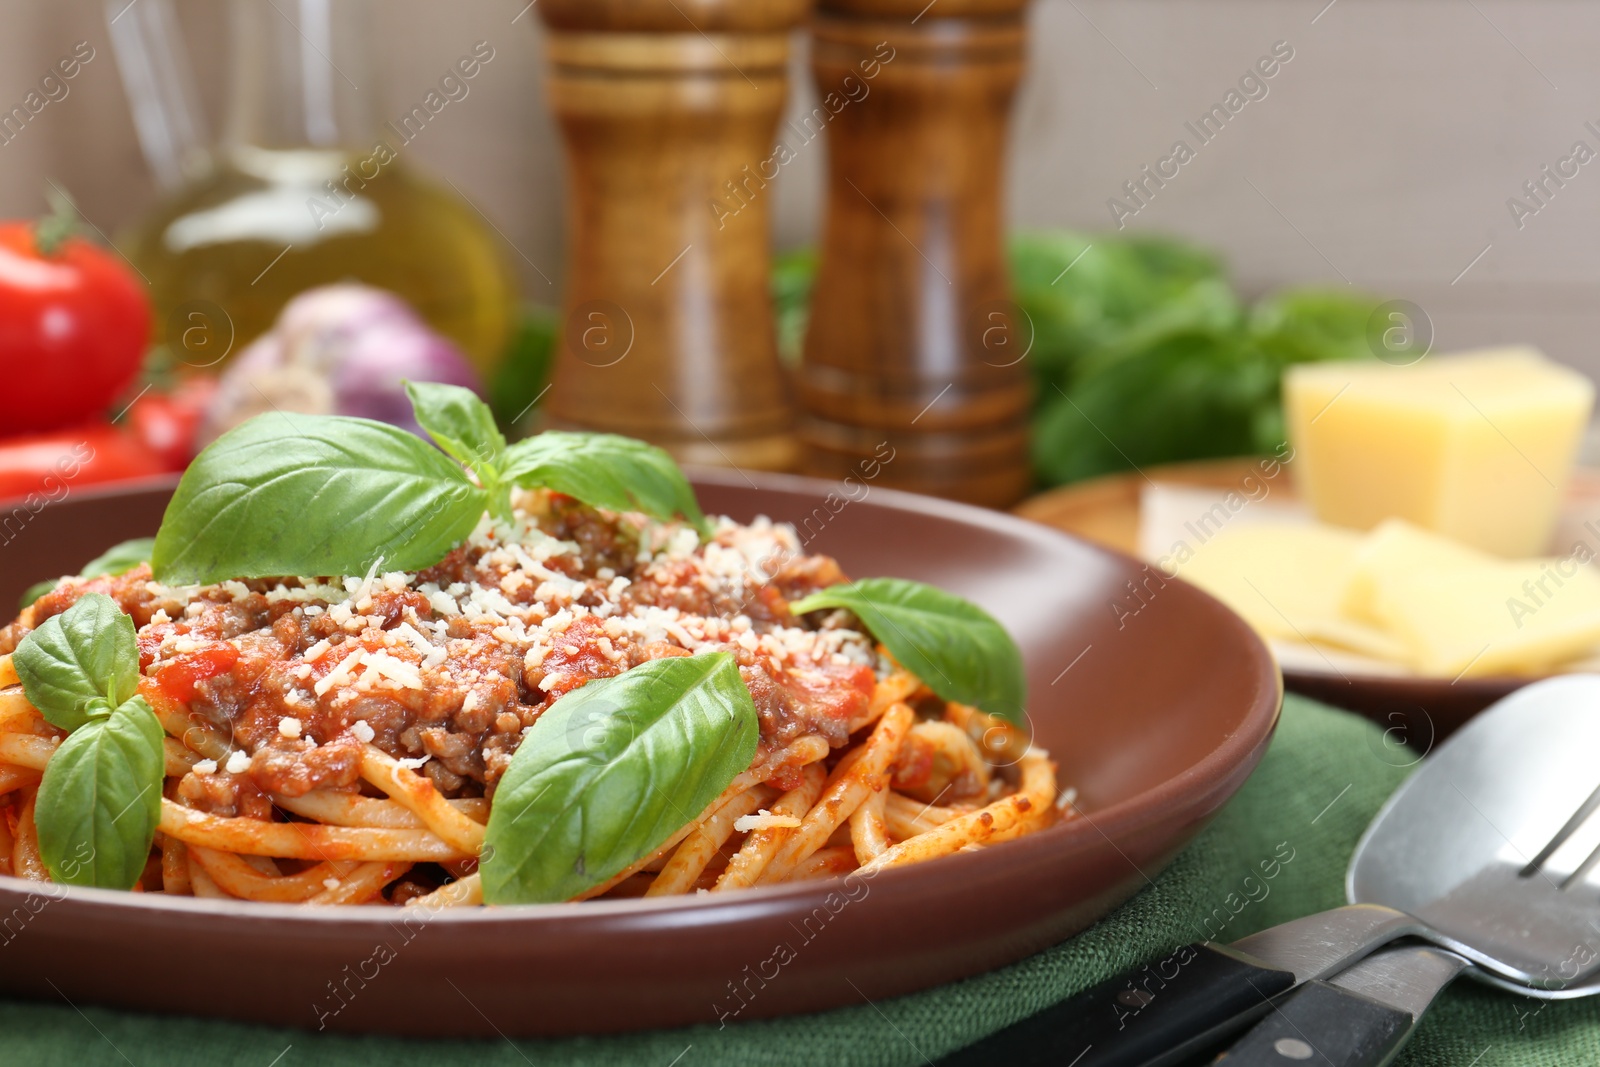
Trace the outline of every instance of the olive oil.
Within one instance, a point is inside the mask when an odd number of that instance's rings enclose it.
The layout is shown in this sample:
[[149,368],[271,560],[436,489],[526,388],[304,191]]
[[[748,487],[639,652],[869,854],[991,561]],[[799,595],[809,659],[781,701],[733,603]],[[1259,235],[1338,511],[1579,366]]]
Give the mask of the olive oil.
[[[434,329],[457,343],[487,379],[505,346],[513,304],[512,283],[495,237],[467,203],[413,173],[398,157],[377,166],[383,153],[239,148],[223,163],[139,222],[122,248],[150,281],[159,330],[178,356],[192,363],[216,363],[268,330],[287,300],[311,287],[353,280],[392,291],[408,301]],[[203,342],[182,336],[198,327],[209,331]]]
[[[437,332],[454,340],[489,381],[508,340],[515,299],[513,279],[495,233],[470,203],[418,175],[406,153],[443,107],[432,103],[382,127],[375,121],[380,86],[368,61],[368,43],[374,37],[365,0],[306,0],[285,6],[274,0],[232,0],[229,106],[225,136],[216,148],[198,151],[187,182],[131,228],[119,244],[152,285],[158,336],[188,365],[218,365],[269,329],[285,303],[305,289],[350,280],[390,290],[410,303]],[[461,60],[447,72],[444,91],[463,101],[495,55],[492,46],[463,39]],[[161,135],[184,124],[178,116],[155,127]]]

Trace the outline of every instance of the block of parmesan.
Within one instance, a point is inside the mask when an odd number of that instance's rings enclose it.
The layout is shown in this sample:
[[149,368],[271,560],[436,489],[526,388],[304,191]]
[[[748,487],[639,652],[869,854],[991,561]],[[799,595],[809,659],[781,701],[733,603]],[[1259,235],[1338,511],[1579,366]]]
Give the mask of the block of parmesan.
[[1593,405],[1594,387],[1585,376],[1545,359],[1536,349],[1520,347],[1429,358],[1411,366],[1345,362],[1296,365],[1285,375],[1285,408],[1298,486],[1320,520],[1365,531],[1388,517],[1398,517],[1486,551],[1517,559],[1547,552],[1561,497]]

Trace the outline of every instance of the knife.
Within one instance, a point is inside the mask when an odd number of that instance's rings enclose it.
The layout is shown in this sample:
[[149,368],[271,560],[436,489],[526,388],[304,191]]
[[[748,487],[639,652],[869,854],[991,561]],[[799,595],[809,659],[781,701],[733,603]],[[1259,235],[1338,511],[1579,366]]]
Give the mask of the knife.
[[1312,980],[1280,1003],[1274,1004],[1265,1018],[1213,1062],[1220,1067],[1289,1067],[1298,1062],[1313,1062],[1321,1067],[1386,1067],[1398,1053],[1420,1017],[1441,990],[1472,964],[1455,953],[1422,943],[1403,943],[1380,950],[1326,981]]
[[1352,905],[1295,920],[1227,944],[1197,942],[1091,988],[939,1061],[938,1067],[975,1067],[1002,1062],[1014,1067],[1172,1067],[1221,1044],[1271,1011],[1273,1000],[1307,982],[1327,978],[1415,926],[1414,920],[1398,911],[1374,905]]

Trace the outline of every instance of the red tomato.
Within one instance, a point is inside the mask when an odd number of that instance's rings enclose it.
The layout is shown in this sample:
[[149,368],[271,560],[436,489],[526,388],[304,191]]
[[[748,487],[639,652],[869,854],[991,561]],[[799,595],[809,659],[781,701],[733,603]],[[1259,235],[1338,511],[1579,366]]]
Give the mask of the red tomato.
[[133,435],[110,424],[100,423],[49,434],[0,439],[0,501],[37,495],[47,502],[63,499],[76,487],[127,479],[157,476],[168,471],[164,462]]
[[182,471],[196,454],[195,437],[209,400],[216,390],[216,379],[208,376],[196,376],[184,380],[170,393],[148,392],[132,403],[127,416],[127,423],[132,432],[173,471]]
[[0,223],[0,375],[6,384],[0,391],[0,424],[9,432],[37,432],[67,426],[102,414],[131,383],[138,371],[151,333],[151,309],[142,282],[114,256],[78,237],[68,237],[47,255],[39,250],[32,222]]
[[215,642],[189,653],[179,654],[156,672],[157,685],[174,700],[184,704],[194,699],[197,683],[232,669],[241,654],[237,648],[224,642]]

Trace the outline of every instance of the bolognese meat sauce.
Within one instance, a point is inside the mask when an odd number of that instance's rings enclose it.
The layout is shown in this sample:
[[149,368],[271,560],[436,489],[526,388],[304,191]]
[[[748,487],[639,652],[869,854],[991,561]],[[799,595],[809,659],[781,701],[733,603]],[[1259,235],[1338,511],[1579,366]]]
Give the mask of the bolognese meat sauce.
[[364,744],[412,762],[448,797],[490,795],[527,729],[563,694],[653,659],[722,650],[733,652],[760,717],[762,754],[809,733],[845,745],[850,720],[865,711],[880,666],[870,641],[835,612],[820,629],[789,615],[788,602],[845,579],[832,558],[803,555],[793,529],[760,519],[746,527],[723,519],[704,542],[688,527],[601,512],[550,492],[521,493],[514,525],[484,521],[472,537],[438,564],[419,573],[383,572],[380,562],[361,578],[236,581],[184,589],[156,583],[147,565],[115,577],[66,580],[0,634],[0,652],[10,652],[30,629],[92,591],[110,595],[136,622],[146,696],[229,739],[238,752],[222,767],[202,763],[176,786],[186,804],[218,814],[270,818],[272,795],[295,797],[316,789],[357,789]]

